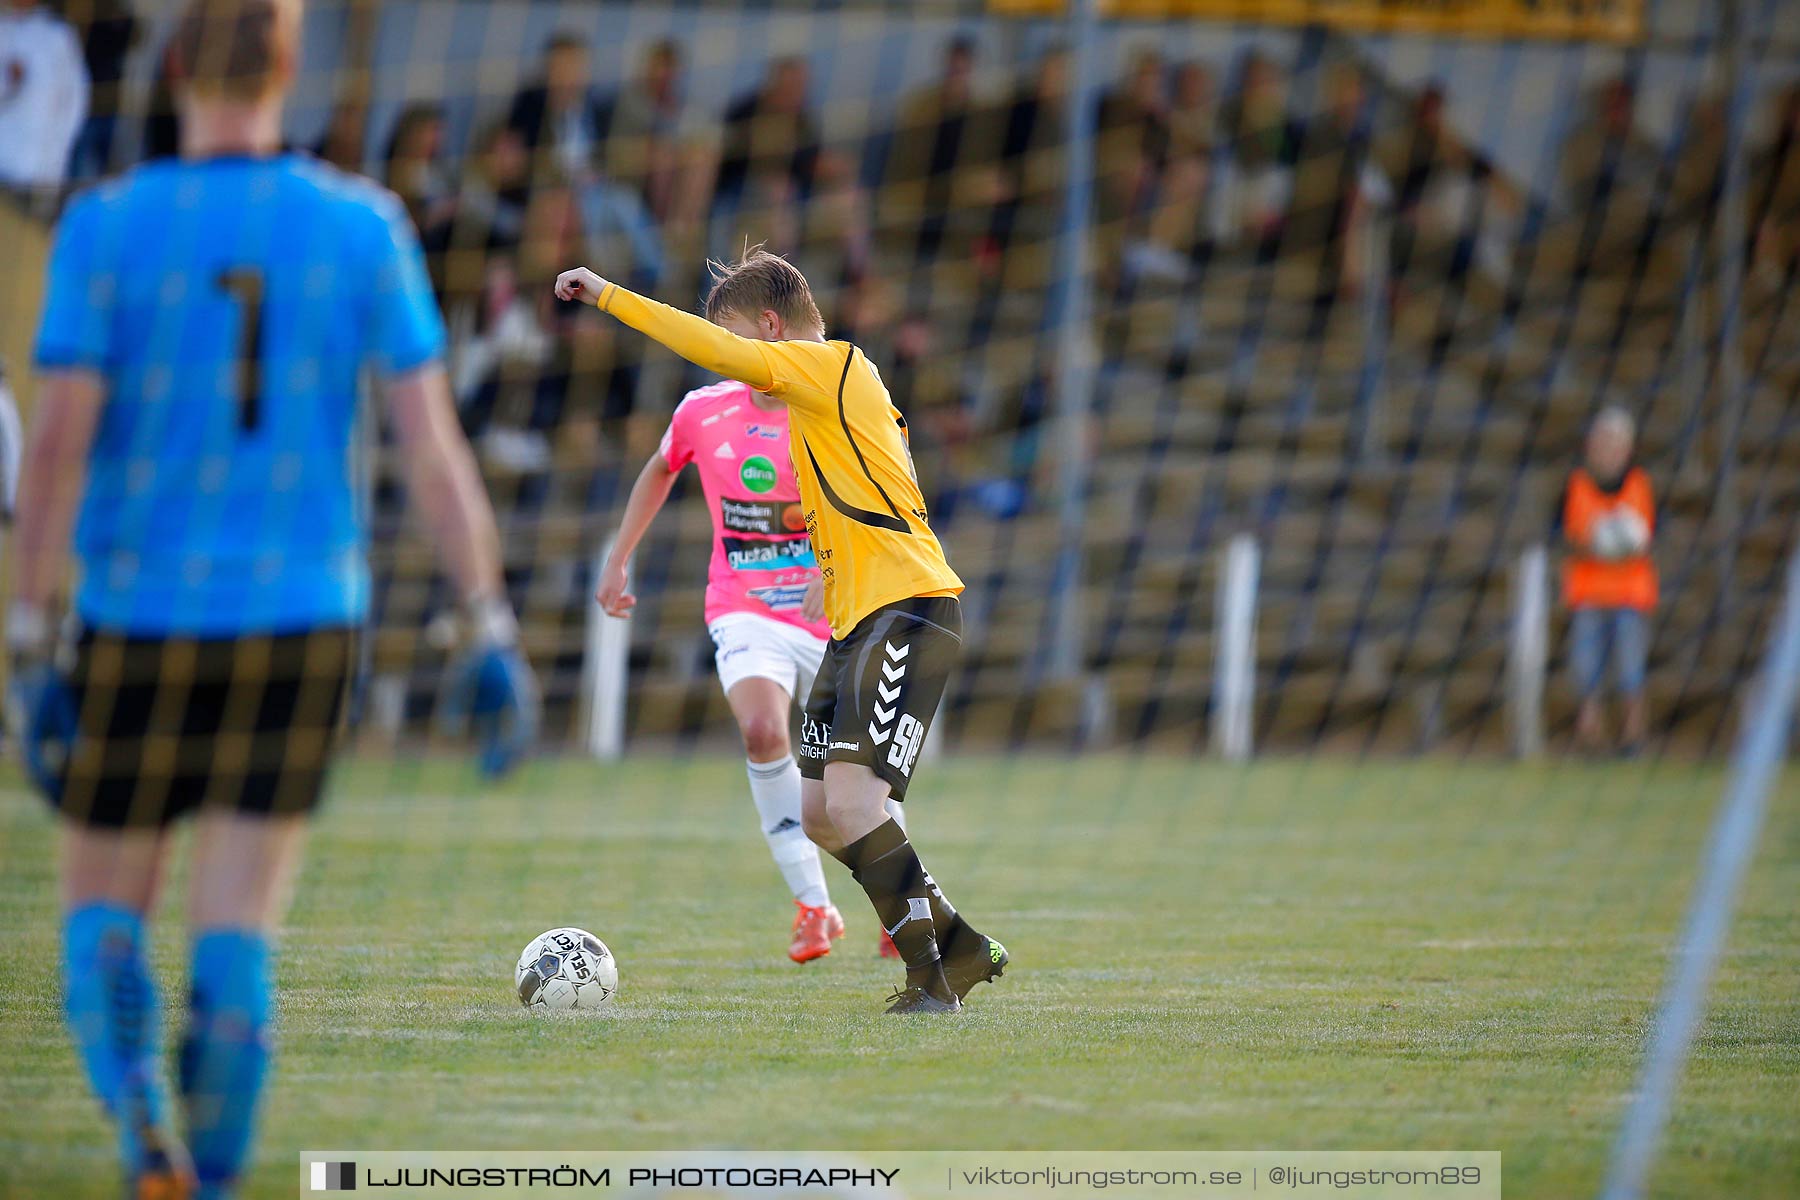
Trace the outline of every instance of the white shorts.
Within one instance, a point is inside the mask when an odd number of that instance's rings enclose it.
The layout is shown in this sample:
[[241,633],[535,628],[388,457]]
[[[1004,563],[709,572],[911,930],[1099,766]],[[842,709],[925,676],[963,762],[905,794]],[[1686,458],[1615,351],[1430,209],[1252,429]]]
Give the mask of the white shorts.
[[707,625],[716,647],[715,662],[722,688],[728,693],[734,685],[745,678],[758,677],[774,680],[803,704],[822,661],[827,642],[794,625],[748,612],[733,612],[722,615]]

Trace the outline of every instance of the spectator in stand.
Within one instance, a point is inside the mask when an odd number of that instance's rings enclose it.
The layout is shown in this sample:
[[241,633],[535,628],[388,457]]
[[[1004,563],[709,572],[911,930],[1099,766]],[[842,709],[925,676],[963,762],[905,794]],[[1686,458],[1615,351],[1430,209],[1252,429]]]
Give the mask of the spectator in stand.
[[636,78],[601,104],[605,173],[613,180],[639,189],[653,216],[667,228],[694,229],[704,217],[717,169],[718,133],[686,97],[684,54],[680,43],[671,37],[653,42],[645,52]]
[[1213,206],[1211,157],[1201,153],[1184,150],[1172,154],[1157,177],[1139,219],[1134,221],[1132,234],[1123,247],[1121,262],[1127,282],[1161,279],[1176,284],[1185,279],[1209,247],[1226,233]]
[[1095,125],[1096,217],[1102,231],[1116,230],[1140,209],[1153,187],[1168,154],[1171,137],[1167,71],[1161,52],[1147,45],[1133,52],[1124,79],[1100,98]]
[[70,0],[65,13],[80,29],[91,91],[88,115],[78,139],[71,168],[73,176],[86,179],[104,175],[111,170],[127,57],[137,41],[139,23],[128,0]]
[[517,131],[506,124],[493,125],[479,135],[445,219],[425,235],[425,245],[437,275],[437,283],[447,309],[482,292],[487,286],[489,258],[512,255],[523,238],[531,195],[529,154]]
[[830,311],[838,309],[841,290],[860,284],[869,274],[873,238],[869,199],[850,162],[839,155],[821,155],[809,202],[802,208],[792,258],[813,283],[816,299]]
[[804,58],[790,57],[772,60],[758,89],[740,98],[727,111],[724,122],[718,186],[713,205],[712,245],[728,257],[746,244],[765,241],[786,255],[802,245],[809,205],[823,193],[822,184],[841,188],[854,182],[850,166],[827,155],[809,105],[810,72]]
[[382,159],[383,183],[407,205],[407,214],[427,242],[443,240],[443,228],[455,206],[455,186],[442,163],[445,140],[445,113],[435,103],[407,104],[396,120]]
[[1205,64],[1195,59],[1179,64],[1175,70],[1172,82],[1172,97],[1168,119],[1171,154],[1211,157],[1217,138],[1217,108],[1213,74]]
[[1623,703],[1621,750],[1630,755],[1641,750],[1647,731],[1645,689],[1650,617],[1658,601],[1658,578],[1651,556],[1655,511],[1648,475],[1633,460],[1636,424],[1624,409],[1610,405],[1599,413],[1587,434],[1584,462],[1569,475],[1563,503],[1562,528],[1568,552],[1563,573],[1563,599],[1570,612],[1570,660],[1579,701],[1577,741],[1589,751],[1603,750],[1606,740],[1602,688],[1609,659]]
[[998,247],[1005,253],[1045,244],[1055,229],[1058,197],[1064,175],[1064,153],[1070,62],[1067,49],[1057,45],[1045,53],[1029,76],[1016,85],[999,119],[1000,204],[996,213],[993,234]]
[[554,35],[546,45],[539,78],[519,91],[512,100],[506,124],[517,132],[534,158],[534,174],[554,169],[567,179],[580,179],[592,172],[601,136],[601,115],[591,93],[591,62],[587,41],[579,35],[565,32]]
[[1590,113],[1574,128],[1561,152],[1560,171],[1566,197],[1577,212],[1615,190],[1649,190],[1655,185],[1660,168],[1658,149],[1638,131],[1636,120],[1636,85],[1630,77],[1618,76],[1601,85],[1589,103]]
[[1189,61],[1176,69],[1172,84],[1172,98],[1167,117],[1167,152],[1147,191],[1122,250],[1121,264],[1127,284],[1158,278],[1173,283],[1186,279],[1194,264],[1210,246],[1229,235],[1215,183],[1215,119],[1212,76],[1203,63]]
[[360,174],[365,171],[365,156],[368,128],[368,113],[366,104],[359,100],[346,98],[334,105],[328,117],[326,128],[313,151],[318,158],[343,170]]
[[1504,280],[1509,266],[1508,238],[1521,200],[1484,154],[1461,139],[1447,118],[1447,96],[1441,83],[1433,82],[1421,91],[1412,105],[1411,119],[1379,141],[1377,159],[1394,189],[1395,218],[1391,261],[1397,283],[1432,270],[1442,274],[1478,266],[1492,279]]
[[1352,62],[1338,62],[1324,69],[1325,105],[1304,132],[1296,157],[1292,199],[1282,233],[1283,254],[1321,252],[1319,302],[1328,302],[1337,295],[1358,296],[1371,268],[1376,213],[1391,201],[1391,188],[1370,157],[1370,103],[1362,69]]
[[[517,502],[541,495],[567,401],[591,399],[596,390],[596,374],[606,367],[609,353],[593,341],[603,326],[552,296],[544,281],[554,278],[554,265],[571,255],[585,255],[579,203],[573,189],[551,176],[540,176],[532,186],[519,241],[508,250],[497,250],[482,263],[481,290],[475,298],[458,295],[448,322],[459,335],[453,380],[466,430],[477,444],[484,465],[503,474],[522,476]],[[571,382],[576,375],[586,376],[572,389]]]
[[453,188],[442,164],[444,117],[440,106],[430,103],[414,103],[404,108],[398,117],[384,153],[384,183],[403,201],[414,224],[428,243],[449,216],[453,202]]
[[1258,50],[1250,50],[1239,63],[1236,84],[1220,113],[1220,130],[1226,152],[1226,173],[1220,184],[1224,190],[1227,222],[1233,233],[1269,243],[1279,234],[1293,188],[1293,174],[1301,135],[1299,126],[1287,113],[1287,85],[1279,68]]
[[948,522],[963,480],[970,472],[979,470],[973,414],[977,401],[967,394],[955,356],[945,354],[939,345],[929,316],[923,311],[898,315],[883,373],[892,394],[906,398],[909,443],[916,458],[931,462],[934,468],[920,481],[927,486],[926,501],[939,528]]
[[[1629,270],[1635,261],[1642,233],[1651,219],[1660,189],[1661,156],[1655,146],[1638,132],[1636,121],[1636,86],[1630,78],[1621,76],[1604,83],[1591,103],[1592,112],[1576,124],[1561,150],[1559,168],[1565,197],[1574,221],[1566,236],[1585,244],[1588,261],[1575,265],[1584,270]],[[1590,215],[1599,213],[1598,237],[1588,237],[1585,230]]]
[[623,277],[639,286],[651,286],[664,268],[661,238],[642,194],[628,183],[609,178],[602,168],[601,151],[605,134],[604,116],[591,91],[591,62],[587,41],[573,33],[558,33],[547,44],[540,79],[515,94],[506,124],[517,132],[532,156],[534,178],[572,185],[580,210],[580,218],[595,246]]
[[940,77],[907,95],[901,102],[883,170],[880,203],[883,226],[900,235],[917,234],[909,259],[920,266],[928,265],[943,249],[963,213],[984,210],[998,201],[999,180],[995,170],[994,105],[979,93],[976,80],[977,44],[972,37],[958,35],[946,45]]
[[808,107],[810,71],[804,58],[786,57],[772,61],[759,88],[735,102],[726,113],[718,185],[721,199],[745,200],[748,193],[760,192],[792,202],[803,201],[813,181],[821,150],[822,137]]
[[72,150],[87,113],[90,82],[80,42],[70,24],[35,0],[13,0],[0,14],[0,186],[35,192],[55,192],[67,179]]

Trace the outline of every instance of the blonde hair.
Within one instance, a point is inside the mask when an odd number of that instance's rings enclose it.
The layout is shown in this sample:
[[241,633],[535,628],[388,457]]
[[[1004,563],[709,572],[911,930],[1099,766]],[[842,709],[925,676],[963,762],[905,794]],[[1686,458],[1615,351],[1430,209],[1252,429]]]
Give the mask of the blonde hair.
[[746,249],[735,263],[709,261],[712,283],[705,301],[705,313],[708,319],[716,321],[725,314],[753,317],[765,310],[773,311],[787,323],[815,328],[823,333],[824,323],[805,277],[791,262],[766,250],[760,244]]
[[296,60],[300,31],[300,0],[190,0],[171,39],[175,76],[180,86],[209,96],[240,101],[258,101],[283,84],[282,74]]

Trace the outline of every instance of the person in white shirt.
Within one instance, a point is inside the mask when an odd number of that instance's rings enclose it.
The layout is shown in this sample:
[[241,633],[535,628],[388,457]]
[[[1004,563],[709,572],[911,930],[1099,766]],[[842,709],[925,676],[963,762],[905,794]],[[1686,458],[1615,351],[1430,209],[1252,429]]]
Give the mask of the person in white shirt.
[[9,7],[0,10],[0,186],[28,189],[53,189],[65,182],[71,149],[88,111],[89,79],[80,42],[69,24],[34,0],[11,0]]

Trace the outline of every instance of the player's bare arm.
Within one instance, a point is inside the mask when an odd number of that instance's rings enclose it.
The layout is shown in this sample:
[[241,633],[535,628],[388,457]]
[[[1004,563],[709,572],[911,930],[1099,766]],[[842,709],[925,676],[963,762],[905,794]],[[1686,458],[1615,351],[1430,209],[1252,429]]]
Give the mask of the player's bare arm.
[[40,377],[39,398],[33,412],[17,498],[13,557],[14,609],[8,624],[9,641],[27,632],[48,633],[44,616],[65,576],[72,526],[86,478],[86,463],[105,398],[105,384],[97,373],[84,369],[47,372]]
[[472,721],[480,730],[484,744],[479,759],[483,772],[495,777],[513,768],[536,739],[540,701],[537,685],[519,648],[520,628],[505,590],[502,555],[496,521],[470,446],[458,423],[444,368],[436,360],[389,380],[386,393],[413,502],[418,505],[464,603],[469,647],[455,673],[443,716],[452,730]]
[[60,752],[68,730],[45,718],[63,689],[53,661],[58,624],[50,614],[66,575],[72,528],[86,482],[88,456],[106,396],[106,384],[100,375],[86,368],[48,372],[40,377],[41,387],[25,452],[17,497],[12,572],[15,595],[6,620],[5,638],[8,667],[7,709],[9,725],[24,735],[20,740],[28,770],[41,783],[49,777],[51,759]]
[[620,618],[628,616],[637,599],[629,590],[629,563],[641,540],[668,497],[678,472],[671,470],[660,452],[654,452],[645,464],[632,488],[611,550],[603,566],[595,597],[607,615]]
[[434,362],[389,381],[386,394],[412,498],[428,524],[463,599],[473,607],[504,599],[500,542],[495,519],[468,442],[462,434],[442,366]]

